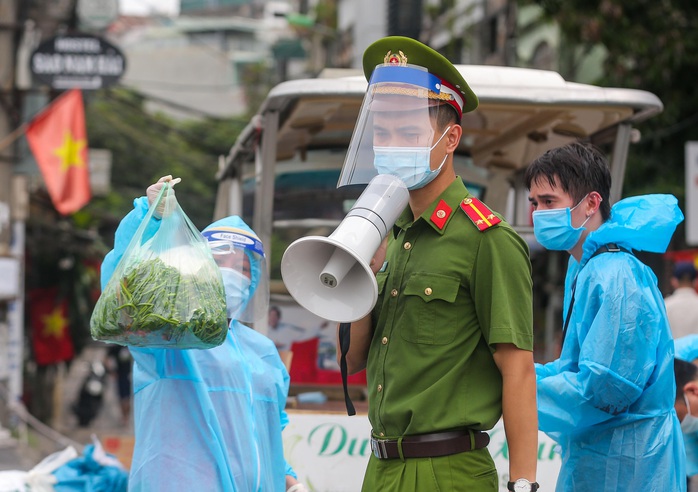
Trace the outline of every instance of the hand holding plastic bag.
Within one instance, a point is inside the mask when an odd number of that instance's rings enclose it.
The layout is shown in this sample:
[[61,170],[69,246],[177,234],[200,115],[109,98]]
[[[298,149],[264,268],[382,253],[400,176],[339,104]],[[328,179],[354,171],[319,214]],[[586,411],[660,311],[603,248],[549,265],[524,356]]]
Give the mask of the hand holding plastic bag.
[[175,178],[173,179],[171,175],[161,177],[156,183],[149,186],[146,191],[146,195],[150,206],[157,200],[164,185],[167,182],[171,189],[164,199],[159,201],[154,213],[154,216],[158,218],[162,218],[166,211],[170,213],[174,210],[176,203],[174,188],[175,185],[181,182],[181,178]]
[[[193,348],[210,348],[221,344],[225,339],[228,327],[225,294],[220,271],[214,261],[205,239],[187,217],[175,199],[171,184],[179,182],[166,175],[147,191],[152,196],[153,187],[159,185],[159,193],[150,202],[150,208],[98,300],[91,318],[91,334],[94,339],[126,345],[146,347]],[[162,218],[159,222],[151,220],[159,209]]]

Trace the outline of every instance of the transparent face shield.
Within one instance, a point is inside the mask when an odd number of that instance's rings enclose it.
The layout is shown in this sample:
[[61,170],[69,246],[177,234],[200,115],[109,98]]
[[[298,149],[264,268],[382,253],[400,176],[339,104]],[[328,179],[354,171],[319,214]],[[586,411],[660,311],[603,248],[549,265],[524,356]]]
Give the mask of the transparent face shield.
[[454,99],[453,91],[443,86],[440,79],[423,68],[412,65],[403,66],[381,65],[374,70],[364,99],[338,182],[338,187],[349,185],[366,184],[377,174],[374,149],[402,148],[423,150],[431,148],[444,129],[438,129],[439,112],[453,110],[443,103]]
[[226,295],[228,318],[248,323],[257,323],[266,320],[269,300],[269,284],[264,253],[261,241],[255,236],[241,229],[231,228],[221,228],[204,231],[203,235],[207,240],[213,257],[221,272]]

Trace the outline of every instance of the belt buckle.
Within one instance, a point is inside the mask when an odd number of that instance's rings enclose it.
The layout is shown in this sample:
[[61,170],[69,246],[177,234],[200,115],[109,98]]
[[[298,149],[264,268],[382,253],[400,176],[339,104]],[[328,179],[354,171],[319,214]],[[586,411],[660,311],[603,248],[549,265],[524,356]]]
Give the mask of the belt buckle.
[[387,459],[388,455],[387,450],[385,446],[385,441],[379,440],[371,437],[371,445],[372,451],[375,457],[379,459]]

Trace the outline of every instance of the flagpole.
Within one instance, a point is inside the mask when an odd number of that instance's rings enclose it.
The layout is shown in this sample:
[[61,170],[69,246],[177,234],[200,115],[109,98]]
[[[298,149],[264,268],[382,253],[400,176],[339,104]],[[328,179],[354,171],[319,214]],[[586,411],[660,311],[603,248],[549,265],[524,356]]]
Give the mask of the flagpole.
[[25,133],[28,127],[28,123],[23,123],[17,128],[1,140],[0,141],[0,151],[2,151],[10,145],[17,139]]

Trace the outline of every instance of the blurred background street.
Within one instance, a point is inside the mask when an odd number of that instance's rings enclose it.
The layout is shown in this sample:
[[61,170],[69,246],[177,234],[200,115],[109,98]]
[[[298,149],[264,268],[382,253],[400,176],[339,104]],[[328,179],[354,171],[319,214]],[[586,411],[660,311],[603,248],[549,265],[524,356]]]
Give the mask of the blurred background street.
[[79,454],[85,445],[92,443],[92,435],[96,436],[108,452],[114,453],[124,466],[130,466],[130,451],[133,441],[132,418],[125,425],[122,421],[118,397],[116,376],[110,373],[106,377],[102,404],[95,418],[86,426],[80,426],[71,406],[78,400],[82,384],[89,371],[91,362],[103,362],[106,356],[107,345],[96,342],[85,347],[80,356],[73,361],[67,373],[57,381],[55,392],[56,411],[51,420],[50,428],[33,418],[28,419],[20,426],[23,430],[19,437],[11,437],[8,431],[0,433],[0,470],[29,470],[45,457],[70,445],[74,446]]

